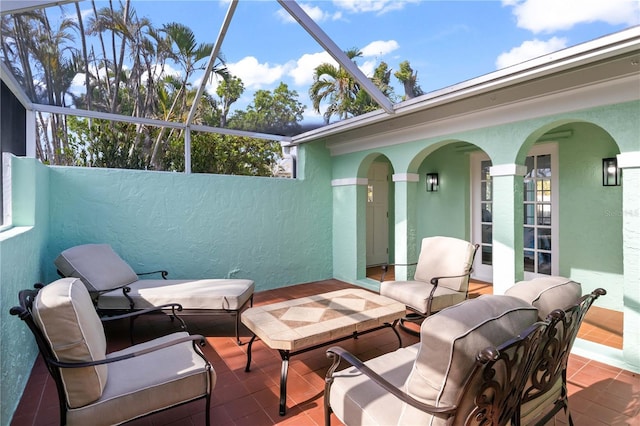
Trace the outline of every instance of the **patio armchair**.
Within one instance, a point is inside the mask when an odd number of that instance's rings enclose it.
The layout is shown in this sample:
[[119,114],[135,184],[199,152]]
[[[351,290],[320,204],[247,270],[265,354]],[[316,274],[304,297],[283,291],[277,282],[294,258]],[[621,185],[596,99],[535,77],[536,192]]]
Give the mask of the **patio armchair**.
[[[240,312],[248,305],[253,306],[254,281],[246,279],[199,279],[195,280],[175,279],[167,279],[168,271],[160,271],[137,274],[108,244],[86,244],[73,247],[63,251],[54,262],[61,277],[73,277],[80,278],[92,296],[97,312],[102,316],[177,303],[183,307],[182,315],[196,314],[200,315],[229,314],[235,317],[235,335],[237,343],[241,344],[239,333]],[[161,279],[139,279],[143,275],[160,274]]]
[[[25,321],[34,336],[41,355],[56,385],[58,394],[61,425],[111,425],[125,422],[186,403],[202,399],[206,401],[206,425],[210,424],[210,407],[211,393],[217,375],[199,347],[204,344],[204,337],[181,331],[111,353],[106,353],[106,340],[102,323],[95,310],[85,285],[77,278],[63,278],[45,286],[39,286],[34,290],[19,291],[19,305],[10,309],[10,313]],[[149,310],[143,310],[126,315],[138,315]]]
[[422,241],[418,262],[410,264],[395,264],[399,266],[409,266],[416,265],[413,280],[403,281],[384,281],[387,264],[383,266],[383,272],[380,285],[380,294],[405,304],[411,312],[401,320],[400,327],[413,334],[418,334],[413,330],[404,326],[405,321],[420,322],[432,314],[446,307],[454,305],[467,299],[468,295],[469,280],[475,255],[479,246],[464,240],[450,237],[437,236],[425,238]]
[[[568,405],[568,393],[566,379],[567,364],[572,347],[584,318],[592,304],[601,296],[606,295],[606,290],[598,288],[582,297],[580,285],[566,278],[560,277],[545,277],[518,283],[509,289],[506,293],[527,301],[538,308],[539,316],[547,315],[547,320],[551,323],[547,329],[540,349],[542,353],[533,367],[527,384],[523,392],[521,411],[521,424],[542,426],[548,423],[559,410],[563,410],[570,426],[574,425]],[[551,311],[552,303],[563,308]]]
[[[515,297],[486,295],[447,308],[426,318],[422,324],[420,343],[362,362],[341,347],[329,348],[326,355],[334,360],[326,375],[325,398],[325,424],[330,426],[331,412],[346,425],[353,426],[366,424],[425,425],[476,424],[506,425],[511,421],[517,425],[519,417],[518,406],[545,324],[537,320],[537,310],[531,305]],[[342,359],[352,365],[341,371],[336,371]]]

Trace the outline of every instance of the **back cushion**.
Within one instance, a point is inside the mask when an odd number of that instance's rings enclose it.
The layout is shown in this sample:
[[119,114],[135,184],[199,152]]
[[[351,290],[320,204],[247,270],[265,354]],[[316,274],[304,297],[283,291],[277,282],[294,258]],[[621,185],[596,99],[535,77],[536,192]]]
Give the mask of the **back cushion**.
[[[430,282],[431,278],[442,276],[454,276],[466,274],[470,270],[473,259],[474,250],[474,246],[467,241],[455,238],[438,236],[438,237],[423,238],[418,263],[414,277],[418,281]],[[469,276],[459,278],[445,279],[439,281],[439,285],[455,291],[466,291],[468,286]]]
[[516,284],[508,289],[505,294],[510,296],[517,297],[531,304],[537,308],[539,313],[540,319],[544,320],[550,312],[556,309],[564,309],[576,303],[582,294],[581,285],[567,278],[556,276],[551,276],[547,277],[541,277],[528,281],[523,281]]
[[[106,355],[106,341],[102,324],[96,313],[89,294],[83,283],[78,278],[64,278],[51,283],[39,291],[33,306],[33,317],[52,348],[58,361],[73,362],[104,360]],[[62,377],[67,396],[67,402],[71,408],[81,407],[98,399],[102,394],[107,378],[107,365],[89,367],[61,369]]]
[[440,404],[453,405],[457,403],[457,399],[474,367],[475,360],[479,351],[491,346],[495,347],[516,335],[537,320],[537,310],[531,305],[517,298],[507,296],[485,295],[445,309],[426,318],[421,327],[421,343],[414,367],[406,383],[408,392],[419,399],[432,404]]
[[88,287],[90,291],[100,291],[112,289],[130,284],[138,280],[136,273],[108,244],[87,244],[73,247],[62,252],[54,261],[57,268],[65,277],[73,277],[80,278]]

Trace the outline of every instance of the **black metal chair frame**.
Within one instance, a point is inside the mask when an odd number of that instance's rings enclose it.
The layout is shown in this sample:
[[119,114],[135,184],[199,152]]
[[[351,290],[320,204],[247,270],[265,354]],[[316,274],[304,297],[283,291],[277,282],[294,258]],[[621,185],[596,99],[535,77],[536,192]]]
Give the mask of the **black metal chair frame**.
[[[410,306],[405,306],[410,312],[405,317],[400,320],[400,327],[405,331],[415,336],[419,336],[419,332],[406,326],[404,322],[409,322],[419,324],[426,318],[434,313],[431,308],[435,292],[441,279],[470,277],[473,271],[473,264],[477,252],[479,248],[479,244],[474,244],[474,251],[471,260],[469,270],[464,274],[452,276],[440,276],[431,278],[430,282],[433,286],[429,296],[426,314],[418,311]],[[379,282],[383,282],[389,266],[416,266],[418,262],[407,264],[387,264],[381,265],[383,272]],[[468,297],[468,287],[465,296],[466,300]]]
[[598,288],[589,294],[583,296],[573,305],[564,310],[558,309],[551,312],[547,318],[550,324],[547,329],[540,349],[541,353],[531,372],[530,380],[523,392],[522,403],[534,400],[551,389],[561,378],[562,384],[560,396],[554,403],[553,409],[546,413],[540,420],[536,422],[536,426],[542,426],[548,423],[560,410],[564,410],[570,426],[574,425],[568,405],[568,392],[566,382],[566,373],[570,352],[582,323],[587,312],[598,297],[606,295],[606,290]]
[[452,422],[458,414],[460,404],[467,395],[479,386],[474,399],[474,406],[471,413],[463,419],[465,425],[506,425],[510,422],[515,425],[520,425],[520,398],[536,356],[540,353],[537,349],[547,324],[546,322],[536,322],[523,331],[520,335],[513,337],[496,348],[488,347],[477,354],[475,365],[458,397],[458,404],[449,406],[435,406],[418,400],[388,382],[356,357],[341,347],[333,347],[327,350],[327,355],[333,362],[326,374],[324,399],[325,425],[330,426],[330,418],[332,411],[330,404],[330,394],[333,381],[333,375],[342,360],[344,360],[401,401],[423,411]]
[[[206,395],[168,407],[158,411],[163,411],[204,398],[206,399],[206,408],[205,417],[206,425],[210,426],[211,386],[213,382],[212,372],[213,368],[199,347],[206,344],[203,335],[191,335],[162,344],[121,356],[98,361],[82,362],[64,362],[58,361],[50,345],[42,332],[34,320],[32,314],[32,306],[38,292],[43,286],[39,283],[34,285],[34,289],[23,290],[19,292],[19,306],[10,307],[10,314],[18,317],[25,322],[34,336],[40,353],[50,374],[55,382],[58,395],[60,416],[60,425],[66,425],[67,406],[65,392],[60,369],[65,368],[79,368],[112,363],[139,356],[177,344],[192,341],[194,350],[206,363],[209,376],[209,388]],[[150,313],[169,310],[172,316],[182,322],[182,328],[186,330],[185,324],[175,313],[181,310],[180,304],[171,304],[137,311],[121,315],[117,315],[101,318],[102,322],[124,319],[128,319]],[[139,417],[144,417],[155,413],[149,413]]]
[[[118,316],[138,311],[139,309],[135,307],[135,302],[128,294],[131,290],[130,285],[125,285],[102,291],[91,291],[90,293],[95,307],[98,314],[101,318],[108,318],[112,316]],[[181,316],[204,315],[231,315],[234,319],[234,327],[236,342],[238,346],[242,345],[239,332],[240,328],[240,314],[247,306],[252,307],[254,297],[253,293],[248,300],[241,306],[237,309],[180,309]],[[124,297],[128,300],[129,305],[129,309],[102,309],[98,308],[98,299],[102,294],[110,292],[121,289]],[[137,273],[135,275],[142,276],[156,274],[160,274],[162,278],[167,281],[168,271],[163,270],[149,272]],[[134,341],[133,335],[134,321],[137,317],[130,318],[130,325],[131,343]],[[153,309],[152,312],[159,313],[163,313],[167,308],[161,309]],[[58,276],[66,277],[57,269]]]

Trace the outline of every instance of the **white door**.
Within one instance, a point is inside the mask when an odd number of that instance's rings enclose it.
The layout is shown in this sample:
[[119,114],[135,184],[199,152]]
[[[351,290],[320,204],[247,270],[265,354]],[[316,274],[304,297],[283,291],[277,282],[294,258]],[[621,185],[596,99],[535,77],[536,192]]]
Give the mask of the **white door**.
[[388,163],[374,162],[369,169],[368,178],[367,204],[366,211],[366,226],[367,266],[373,266],[388,263],[388,187]]
[[558,261],[558,220],[559,214],[558,210],[557,147],[554,143],[533,146],[526,159],[527,172],[524,178],[524,219],[523,239],[524,251],[524,279],[529,280],[542,275],[557,275],[559,270]]
[[474,261],[472,277],[481,281],[492,282],[493,278],[492,263],[492,201],[493,197],[491,177],[489,171],[492,164],[489,158],[484,154],[475,152],[472,156],[472,219],[472,236],[473,234],[472,242],[480,245]]
[[[524,201],[523,211],[524,279],[529,280],[542,275],[557,275],[559,270],[558,241],[558,218],[557,145],[553,143],[534,145],[526,159],[527,172],[523,181]],[[492,263],[492,205],[493,195],[491,177],[488,171],[492,163],[484,153],[474,153],[472,157],[472,233],[474,243],[479,243],[480,247],[475,259],[473,277],[479,280],[491,282],[493,278]]]

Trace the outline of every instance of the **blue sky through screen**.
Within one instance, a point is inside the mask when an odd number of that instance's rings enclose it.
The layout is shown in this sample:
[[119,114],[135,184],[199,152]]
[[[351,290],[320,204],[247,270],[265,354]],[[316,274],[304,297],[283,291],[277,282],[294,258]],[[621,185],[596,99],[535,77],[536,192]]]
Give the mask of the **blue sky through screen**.
[[[395,73],[401,61],[407,60],[418,73],[418,83],[426,93],[486,74],[505,67],[588,41],[640,24],[640,2],[636,0],[524,0],[480,1],[323,0],[298,2],[302,7],[342,49],[359,48],[364,55],[356,61],[366,75],[371,76],[375,67],[384,60]],[[320,63],[333,61],[313,39],[293,21],[277,2],[269,0],[240,0],[222,49],[229,70],[244,81],[246,92],[236,104],[237,109],[245,109],[257,89],[273,89],[282,81],[299,94],[301,102],[310,105],[308,94],[314,68]],[[194,31],[198,42],[214,44],[228,6],[228,1],[133,0],[132,4],[138,15],[148,17],[156,27],[175,21],[186,25]],[[307,122],[322,121],[309,105],[305,115]],[[393,76],[392,81],[398,102],[405,92]],[[91,1],[82,1],[80,9],[90,11]],[[64,10],[75,16],[73,5],[67,5]],[[107,6],[108,2],[96,0],[97,7]],[[214,82],[207,87],[210,92],[216,90]],[[194,77],[194,84],[200,84],[199,77]]]

